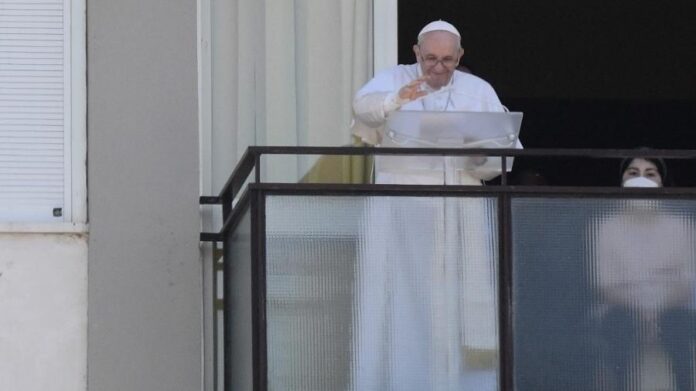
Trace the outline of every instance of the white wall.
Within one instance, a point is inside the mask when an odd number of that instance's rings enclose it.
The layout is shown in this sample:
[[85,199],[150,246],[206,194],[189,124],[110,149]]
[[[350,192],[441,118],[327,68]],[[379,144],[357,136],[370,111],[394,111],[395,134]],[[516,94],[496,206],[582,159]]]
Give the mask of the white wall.
[[0,325],[0,390],[30,391],[34,390],[77,391],[86,389],[87,309],[87,237],[81,234],[0,233]]

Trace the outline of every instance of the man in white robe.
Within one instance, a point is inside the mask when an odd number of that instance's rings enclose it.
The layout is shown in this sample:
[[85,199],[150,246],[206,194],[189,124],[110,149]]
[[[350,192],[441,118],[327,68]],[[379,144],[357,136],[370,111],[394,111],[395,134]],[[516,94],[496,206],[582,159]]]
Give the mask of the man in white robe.
[[[457,390],[464,389],[497,390],[497,355],[498,351],[496,278],[497,250],[495,204],[492,199],[436,197],[370,197],[365,218],[366,233],[361,248],[356,279],[357,294],[353,335],[354,345],[353,390]],[[386,144],[384,126],[389,115],[397,110],[460,111],[505,111],[492,87],[481,78],[455,70],[463,54],[458,30],[448,22],[437,21],[424,26],[413,49],[418,63],[397,66],[379,73],[357,92],[353,104],[355,118],[353,133],[369,144],[378,145]],[[442,184],[481,185],[481,178],[461,164],[462,159],[454,157],[418,157],[376,156],[375,182],[385,184]]]
[[468,111],[486,111],[497,112],[505,110],[494,90],[486,81],[473,75],[455,70],[465,51],[460,47],[460,34],[451,24],[441,21],[435,21],[423,28],[413,49],[418,62],[410,65],[398,65],[379,73],[356,93],[353,103],[355,121],[352,132],[368,144],[379,145],[383,137],[384,125],[389,114],[397,110]]

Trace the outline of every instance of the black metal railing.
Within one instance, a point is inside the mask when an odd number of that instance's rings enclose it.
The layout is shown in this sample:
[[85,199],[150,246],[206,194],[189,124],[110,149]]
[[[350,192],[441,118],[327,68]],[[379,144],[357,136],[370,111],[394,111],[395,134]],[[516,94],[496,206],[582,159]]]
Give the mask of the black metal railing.
[[[233,309],[229,297],[240,296],[230,282],[233,264],[239,260],[228,259],[232,253],[223,248],[231,245],[230,238],[246,215],[250,220],[249,274],[251,315],[252,366],[253,373],[250,382],[255,390],[268,390],[268,353],[266,301],[266,197],[273,195],[298,196],[351,196],[486,197],[497,200],[498,269],[499,390],[516,390],[514,352],[515,331],[513,319],[516,310],[513,299],[515,279],[513,272],[513,243],[515,233],[513,219],[513,199],[539,198],[544,199],[607,199],[616,200],[633,199],[696,200],[696,189],[685,187],[669,187],[630,189],[617,186],[531,186],[510,184],[507,163],[508,156],[516,159],[535,158],[617,159],[629,157],[645,157],[675,160],[696,160],[696,150],[635,150],[557,149],[472,149],[333,147],[249,147],[232,174],[217,196],[204,196],[200,198],[200,205],[217,205],[222,207],[222,225],[218,232],[201,232],[200,241],[222,243],[224,255],[224,357],[225,389],[233,389],[234,382],[231,363],[241,358],[235,357],[231,345]],[[495,186],[348,184],[334,183],[276,183],[264,182],[262,176],[262,157],[270,155],[328,155],[361,156],[387,155],[430,156],[482,156],[502,158],[500,184]]]

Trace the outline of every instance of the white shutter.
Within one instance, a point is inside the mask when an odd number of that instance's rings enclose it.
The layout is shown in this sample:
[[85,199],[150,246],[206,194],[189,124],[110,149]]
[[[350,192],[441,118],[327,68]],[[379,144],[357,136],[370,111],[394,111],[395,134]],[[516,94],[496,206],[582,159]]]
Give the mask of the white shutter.
[[0,221],[27,222],[70,221],[71,190],[70,149],[71,145],[70,102],[70,0],[0,0]]

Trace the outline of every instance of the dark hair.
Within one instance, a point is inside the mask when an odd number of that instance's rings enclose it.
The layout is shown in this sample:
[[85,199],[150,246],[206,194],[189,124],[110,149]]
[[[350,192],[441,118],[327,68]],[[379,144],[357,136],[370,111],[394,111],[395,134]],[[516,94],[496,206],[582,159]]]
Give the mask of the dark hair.
[[623,175],[626,170],[631,163],[636,159],[642,159],[650,162],[654,164],[659,172],[662,182],[662,186],[665,187],[670,185],[667,175],[667,166],[664,160],[660,158],[646,157],[633,157],[631,158],[626,158],[621,161],[619,175],[620,182],[624,181],[623,180]]

